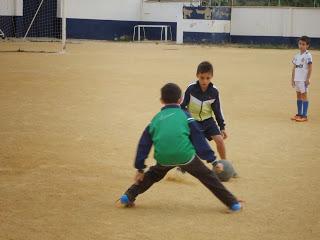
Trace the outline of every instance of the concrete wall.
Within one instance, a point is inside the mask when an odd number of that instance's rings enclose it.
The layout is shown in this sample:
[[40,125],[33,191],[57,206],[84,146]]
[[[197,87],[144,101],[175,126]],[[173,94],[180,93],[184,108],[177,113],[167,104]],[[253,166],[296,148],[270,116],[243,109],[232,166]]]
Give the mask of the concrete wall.
[[[131,39],[133,34],[133,27],[138,24],[163,24],[170,25],[172,29],[173,39],[175,41],[177,16],[181,10],[184,3],[179,2],[175,3],[149,2],[145,2],[141,0],[94,0],[90,1],[84,0],[69,0],[67,8],[68,8],[68,37],[73,38],[100,39],[114,40],[124,38]],[[146,37],[151,40],[160,39],[160,29],[146,29]],[[82,7],[74,8],[75,5],[80,5]]]
[[307,35],[311,37],[316,38],[314,37],[320,38],[320,9],[294,9],[293,7],[291,14],[292,24],[292,29],[290,33],[291,36],[293,36],[297,37],[303,35]]
[[65,5],[67,18],[67,38],[91,39],[104,40],[117,40],[124,36],[132,35],[132,29],[140,20],[141,16],[142,0],[71,0],[67,0]]
[[140,0],[66,0],[67,14],[67,18],[78,19],[105,20],[124,21],[139,21],[141,17],[141,13],[142,1]]
[[[176,35],[177,19],[181,11],[184,4],[190,4],[187,2],[145,2],[142,0],[94,0],[90,1],[84,0],[69,0],[67,7],[68,14],[68,37],[73,38],[100,39],[114,40],[124,38],[131,38],[133,34],[133,27],[138,24],[163,24],[170,25],[172,30],[173,40],[176,40]],[[160,39],[160,29],[146,29],[146,36],[149,40]],[[75,8],[75,5],[80,7]]]
[[231,13],[230,15],[231,7],[218,7],[214,8],[198,7],[183,7],[183,10],[178,19],[177,36],[177,43],[190,42],[196,43],[197,42],[206,42],[215,43],[230,42],[230,27]]
[[312,38],[313,42],[317,45],[320,44],[320,26],[319,28],[320,20],[320,9],[308,8],[251,8],[232,8],[231,25],[231,41],[237,43],[255,43],[260,44],[260,43],[283,44],[295,44],[297,38],[303,35],[307,35]]
[[177,22],[177,21],[180,17],[182,13],[182,9],[185,3],[181,2],[165,2],[161,3],[157,2],[144,2],[142,6],[141,20],[144,21],[149,21],[153,22],[157,21],[164,22]]

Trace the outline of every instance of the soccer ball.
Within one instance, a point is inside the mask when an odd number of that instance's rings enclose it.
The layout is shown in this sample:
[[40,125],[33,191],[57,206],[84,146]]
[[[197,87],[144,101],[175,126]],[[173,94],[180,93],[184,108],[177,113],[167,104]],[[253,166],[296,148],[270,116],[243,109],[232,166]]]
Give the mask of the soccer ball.
[[221,181],[226,182],[230,180],[231,178],[236,176],[237,174],[234,169],[231,162],[227,160],[220,160],[217,162],[223,164],[224,168],[224,170],[222,172],[218,173],[216,171],[216,174],[220,180]]

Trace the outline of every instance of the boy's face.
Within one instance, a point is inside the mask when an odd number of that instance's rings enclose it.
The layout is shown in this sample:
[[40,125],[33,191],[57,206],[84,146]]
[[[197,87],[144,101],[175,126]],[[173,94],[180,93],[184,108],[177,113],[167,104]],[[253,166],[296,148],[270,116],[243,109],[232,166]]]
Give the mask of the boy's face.
[[213,77],[213,75],[209,72],[205,73],[198,73],[197,76],[198,79],[201,87],[202,89],[206,89],[211,81]]
[[301,52],[305,52],[308,48],[309,47],[305,41],[299,40],[298,44],[299,48],[299,49]]

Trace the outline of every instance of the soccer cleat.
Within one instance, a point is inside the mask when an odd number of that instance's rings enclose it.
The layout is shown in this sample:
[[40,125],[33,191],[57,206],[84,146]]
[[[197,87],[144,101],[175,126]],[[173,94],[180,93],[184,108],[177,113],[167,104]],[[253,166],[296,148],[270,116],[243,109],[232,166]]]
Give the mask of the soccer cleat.
[[130,201],[127,195],[125,194],[123,195],[122,195],[118,201],[122,207],[128,207],[126,208],[133,207],[134,207],[135,203],[134,205],[134,202]]
[[304,122],[308,121],[308,118],[304,116],[298,118],[297,117],[296,122]]
[[297,114],[295,116],[291,117],[291,120],[295,121],[299,118],[301,117]]

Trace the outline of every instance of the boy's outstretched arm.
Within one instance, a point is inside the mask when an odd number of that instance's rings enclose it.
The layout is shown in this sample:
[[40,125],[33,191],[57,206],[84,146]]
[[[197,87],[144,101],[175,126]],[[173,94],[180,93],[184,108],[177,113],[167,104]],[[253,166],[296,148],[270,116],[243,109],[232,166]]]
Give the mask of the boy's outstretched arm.
[[216,99],[212,105],[212,109],[214,113],[216,119],[221,131],[224,131],[225,129],[225,123],[221,107],[220,102],[219,93]]
[[138,145],[137,152],[135,160],[134,166],[138,171],[143,172],[144,168],[146,168],[145,162],[145,158],[146,160],[148,156],[150,151],[153,144],[151,136],[149,132],[149,127],[150,126],[146,127],[141,137]]
[[188,87],[184,94],[183,101],[181,104],[181,108],[184,110],[187,110],[188,104],[189,106],[190,98],[190,90]]

